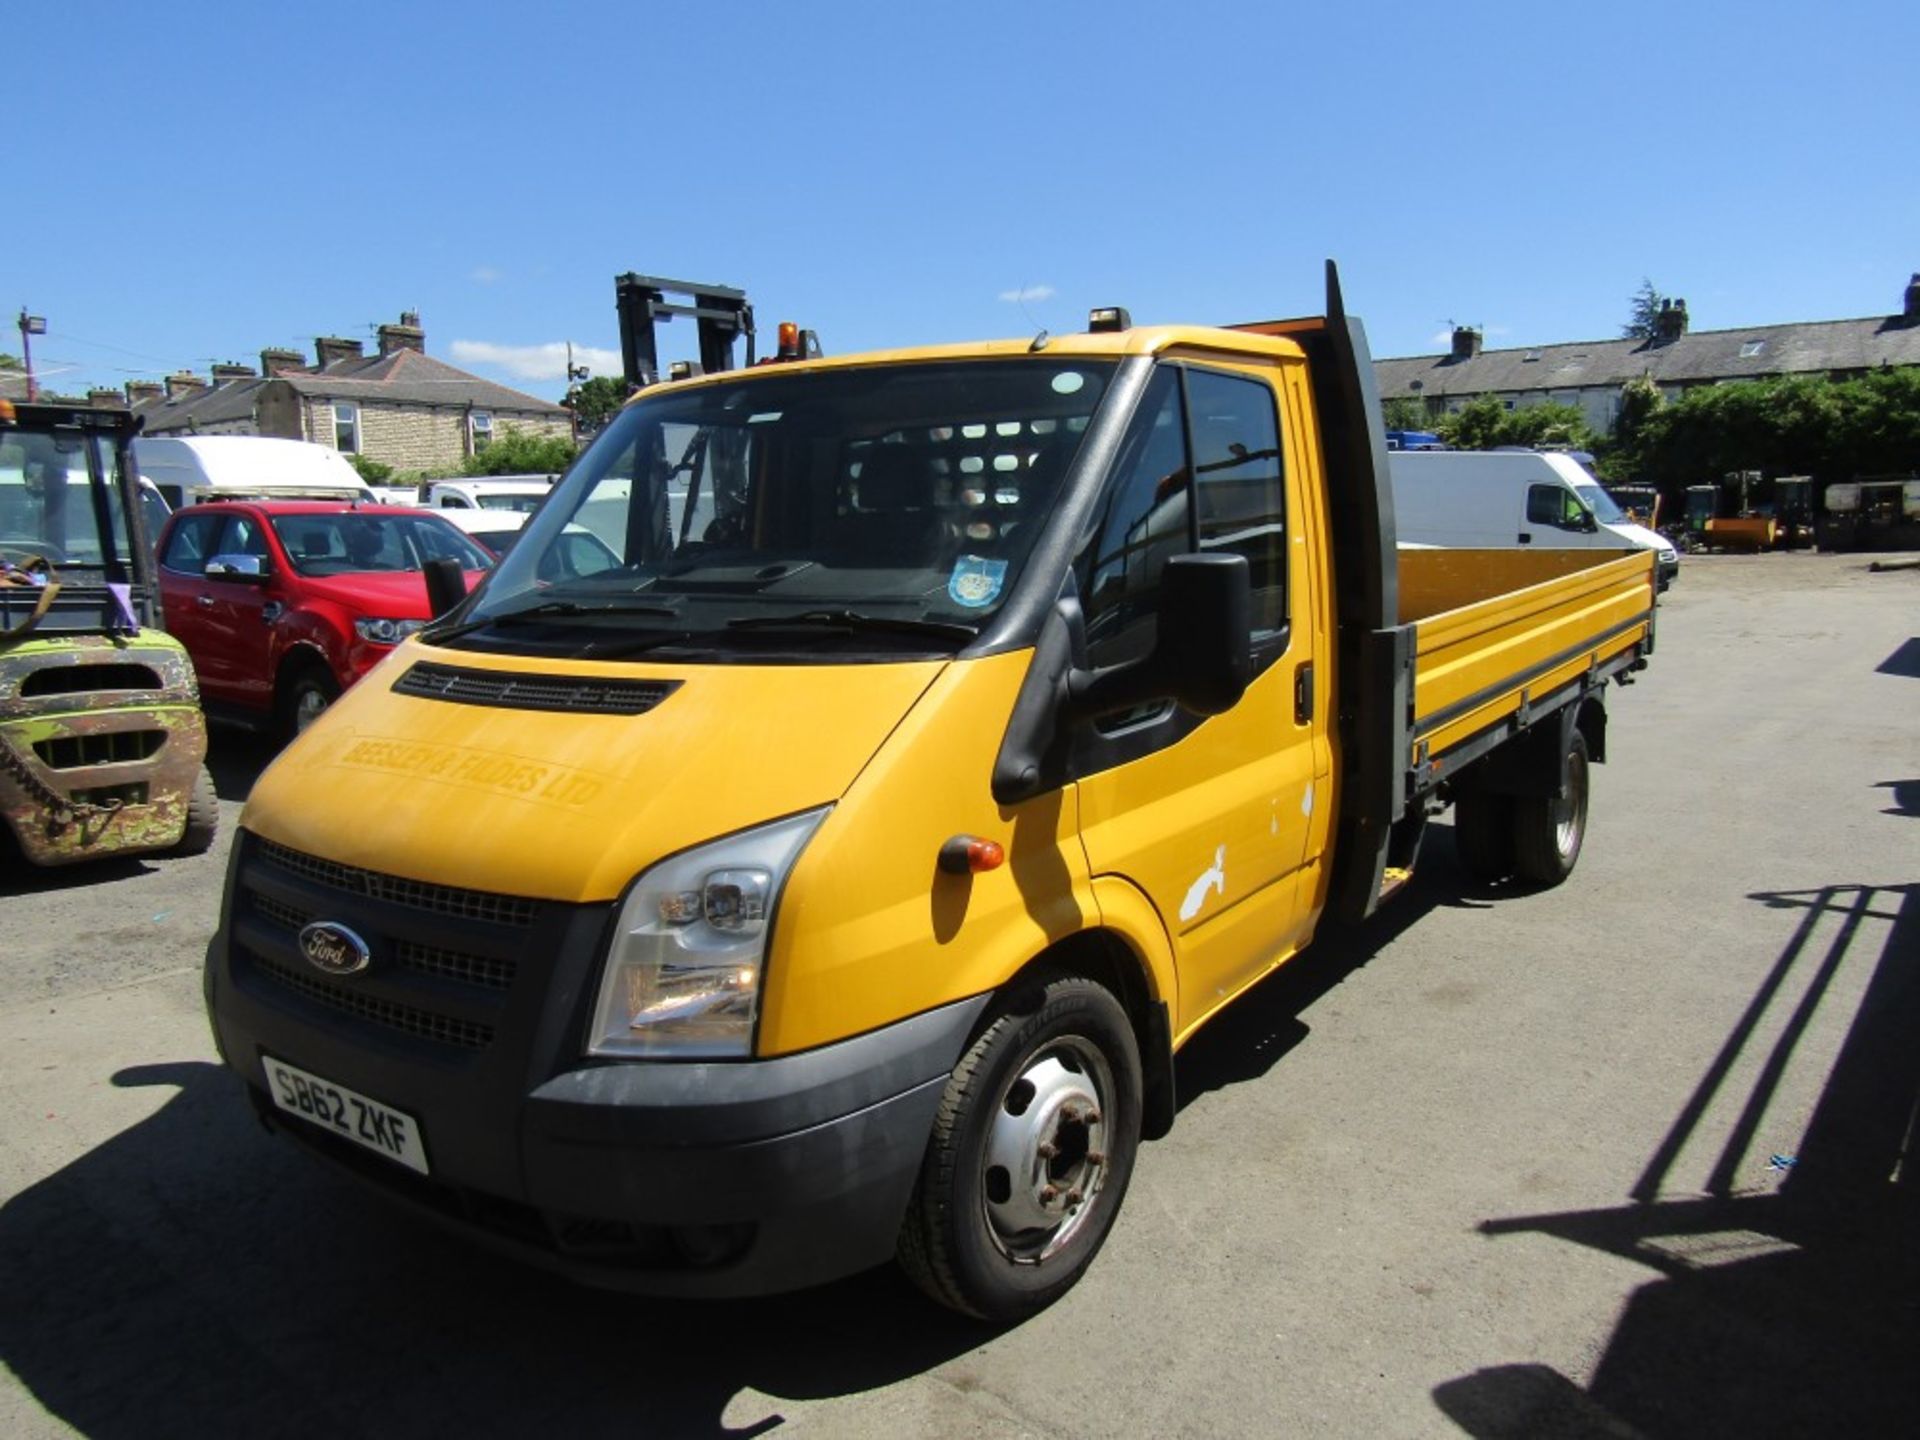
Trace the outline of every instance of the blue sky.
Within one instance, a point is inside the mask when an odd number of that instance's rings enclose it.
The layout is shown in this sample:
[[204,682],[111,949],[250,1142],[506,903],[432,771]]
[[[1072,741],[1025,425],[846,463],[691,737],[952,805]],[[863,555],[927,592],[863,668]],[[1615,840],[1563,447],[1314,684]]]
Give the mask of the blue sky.
[[[599,374],[618,370],[612,276],[631,269],[747,288],[765,334],[782,317],[816,328],[829,351],[1080,328],[1090,305],[1127,304],[1137,322],[1266,319],[1318,309],[1322,259],[1334,256],[1378,356],[1432,353],[1452,321],[1484,327],[1490,347],[1614,336],[1643,277],[1688,302],[1695,330],[1890,313],[1920,261],[1920,91],[1908,77],[1920,44],[1920,5],[1889,3],[1472,4],[1100,3],[521,4],[107,4],[16,6],[6,22],[9,212],[0,254],[1,350],[18,355],[20,307],[48,320],[32,349],[43,382],[70,391],[311,344],[322,333],[372,340],[372,326],[419,310],[431,354],[551,399],[561,392],[559,349],[570,340]],[[669,356],[693,353],[692,327],[678,321],[661,336]]]

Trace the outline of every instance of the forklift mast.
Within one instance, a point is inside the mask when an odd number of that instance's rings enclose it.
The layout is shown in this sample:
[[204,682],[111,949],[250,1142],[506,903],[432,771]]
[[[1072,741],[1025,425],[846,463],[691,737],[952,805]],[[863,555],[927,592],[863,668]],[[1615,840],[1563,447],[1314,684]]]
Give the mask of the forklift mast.
[[[629,392],[657,383],[661,376],[654,325],[680,315],[697,320],[701,373],[715,373],[733,368],[732,346],[736,336],[746,336],[745,366],[755,364],[753,311],[742,289],[628,273],[616,277],[616,306],[619,320],[624,378]],[[690,297],[692,304],[669,302],[668,295]]]

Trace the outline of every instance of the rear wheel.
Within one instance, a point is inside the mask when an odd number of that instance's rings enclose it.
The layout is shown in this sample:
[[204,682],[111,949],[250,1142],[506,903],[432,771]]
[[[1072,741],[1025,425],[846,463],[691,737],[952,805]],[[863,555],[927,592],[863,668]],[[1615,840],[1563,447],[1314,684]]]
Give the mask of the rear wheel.
[[1462,869],[1473,879],[1489,884],[1509,878],[1515,871],[1514,801],[1512,797],[1474,790],[1463,793],[1456,799],[1454,809],[1454,834],[1456,850]]
[[952,1308],[993,1321],[1016,1321],[1037,1312],[1071,1288],[1092,1261],[1113,1224],[1130,1179],[1141,1130],[1142,1080],[1137,1043],[1127,1013],[1108,991],[1090,980],[1071,976],[1053,979],[1016,1000],[992,1021],[955,1067],[942,1101],[897,1247],[901,1266],[928,1295]]
[[186,828],[176,850],[183,854],[200,854],[210,849],[217,837],[219,825],[219,799],[212,774],[202,765],[189,803]]
[[1566,749],[1564,793],[1559,798],[1552,795],[1521,797],[1514,804],[1513,839],[1517,874],[1524,879],[1540,885],[1557,885],[1570,875],[1579,859],[1587,819],[1589,788],[1588,750],[1583,736],[1575,731]]

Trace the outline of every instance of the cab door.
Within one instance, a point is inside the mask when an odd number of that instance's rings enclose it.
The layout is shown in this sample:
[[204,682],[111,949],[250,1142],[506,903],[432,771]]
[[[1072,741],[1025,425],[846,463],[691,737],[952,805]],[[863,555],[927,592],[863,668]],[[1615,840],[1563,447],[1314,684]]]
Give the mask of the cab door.
[[1297,949],[1305,931],[1296,895],[1317,797],[1314,715],[1327,678],[1316,673],[1316,622],[1292,590],[1290,482],[1280,419],[1282,366],[1208,363],[1162,363],[1111,474],[1098,527],[1078,566],[1090,661],[1096,668],[1145,655],[1153,646],[1159,575],[1169,555],[1190,550],[1226,550],[1247,556],[1253,581],[1254,679],[1238,706],[1204,721],[1169,704],[1147,707],[1081,728],[1073,755],[1084,843],[1093,874],[1123,877],[1148,895],[1168,928],[1179,972],[1176,1036]]

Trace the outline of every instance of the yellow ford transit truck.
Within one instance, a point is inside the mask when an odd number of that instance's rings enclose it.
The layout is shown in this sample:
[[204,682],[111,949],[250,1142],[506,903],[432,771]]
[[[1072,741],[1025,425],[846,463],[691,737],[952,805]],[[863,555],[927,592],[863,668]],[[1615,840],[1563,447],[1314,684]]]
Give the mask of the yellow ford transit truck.
[[1330,267],[1326,316],[1229,328],[1132,325],[1123,311],[1096,312],[1086,334],[782,362],[644,388],[563,477],[496,572],[345,696],[261,778],[242,817],[205,984],[220,1049],[269,1124],[467,1235],[590,1281],[668,1295],[751,1295],[813,1284],[894,1258],[939,1301],[996,1320],[1032,1313],[1076,1282],[1114,1225],[1141,1145],[1175,1117],[1175,1054],[1211,1017],[1308,943],[1325,913],[1366,916],[1410,874],[1428,815],[1451,802],[1463,855],[1478,874],[1552,885],[1578,860],[1609,687],[1643,667],[1653,642],[1654,564],[1649,552],[1398,550],[1371,362]]

